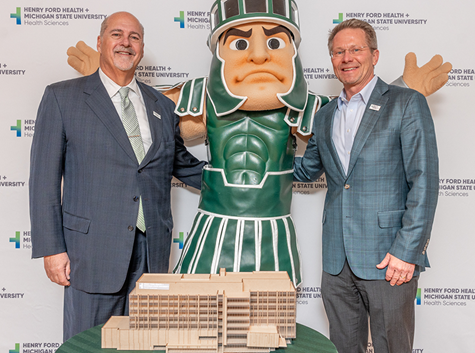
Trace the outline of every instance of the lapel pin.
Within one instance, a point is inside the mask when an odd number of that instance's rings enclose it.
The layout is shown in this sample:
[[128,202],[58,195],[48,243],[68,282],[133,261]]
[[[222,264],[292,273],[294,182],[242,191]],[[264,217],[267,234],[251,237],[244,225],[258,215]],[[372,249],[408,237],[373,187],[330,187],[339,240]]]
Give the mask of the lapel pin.
[[161,118],[160,114],[154,111],[153,110],[153,115],[159,119],[161,119]]
[[381,107],[381,106],[373,104],[372,103],[369,109],[376,111],[379,111]]

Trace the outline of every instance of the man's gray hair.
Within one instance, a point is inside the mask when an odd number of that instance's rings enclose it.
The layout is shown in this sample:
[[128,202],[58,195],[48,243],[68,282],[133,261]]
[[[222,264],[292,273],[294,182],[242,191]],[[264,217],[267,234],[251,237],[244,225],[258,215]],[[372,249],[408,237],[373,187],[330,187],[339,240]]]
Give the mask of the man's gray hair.
[[[108,21],[110,17],[111,16],[121,12],[117,12],[108,16],[102,21],[100,31],[100,37],[102,38],[106,30],[108,25]],[[142,39],[143,41],[144,33],[144,27],[138,19],[136,18],[139,23],[142,33]],[[129,13],[129,14],[133,16],[133,15]]]
[[378,48],[377,41],[377,37],[375,32],[372,26],[366,22],[361,20],[356,19],[352,18],[354,19],[349,19],[342,22],[336,26],[330,31],[328,41],[328,48],[330,56],[333,49],[333,41],[336,34],[341,31],[345,29],[362,29],[365,33],[366,41],[368,45],[372,52]]

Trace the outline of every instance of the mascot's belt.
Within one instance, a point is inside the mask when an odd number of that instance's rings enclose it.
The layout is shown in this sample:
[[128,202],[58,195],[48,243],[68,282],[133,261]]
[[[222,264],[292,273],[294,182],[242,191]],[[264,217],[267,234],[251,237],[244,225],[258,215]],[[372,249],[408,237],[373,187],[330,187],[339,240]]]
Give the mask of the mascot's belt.
[[240,185],[227,183],[223,169],[204,168],[202,178],[201,196],[199,208],[204,211],[210,212],[223,215],[241,217],[276,217],[289,215],[291,203],[292,193],[293,171],[289,170],[275,173],[268,172],[262,181],[259,185]]

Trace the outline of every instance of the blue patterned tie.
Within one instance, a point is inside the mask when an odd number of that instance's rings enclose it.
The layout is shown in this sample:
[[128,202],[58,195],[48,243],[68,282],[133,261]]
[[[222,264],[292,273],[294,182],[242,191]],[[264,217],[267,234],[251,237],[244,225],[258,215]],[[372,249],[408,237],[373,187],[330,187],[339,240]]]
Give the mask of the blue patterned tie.
[[[141,134],[136,113],[133,105],[128,96],[130,88],[128,87],[122,87],[119,91],[121,98],[121,108],[122,114],[121,119],[139,164],[141,163],[145,155]],[[145,232],[145,222],[142,203],[142,199],[140,196],[139,205],[139,211],[136,226],[143,232]]]

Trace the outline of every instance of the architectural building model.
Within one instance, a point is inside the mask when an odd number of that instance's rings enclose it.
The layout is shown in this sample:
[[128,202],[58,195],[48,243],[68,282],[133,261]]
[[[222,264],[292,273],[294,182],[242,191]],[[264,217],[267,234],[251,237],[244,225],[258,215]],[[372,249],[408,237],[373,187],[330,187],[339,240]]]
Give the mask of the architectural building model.
[[130,304],[129,317],[111,317],[102,329],[102,348],[115,348],[121,350],[145,350],[162,349],[169,353],[187,353],[191,352],[208,353],[241,352],[267,352],[286,347],[292,338],[296,338],[296,291],[286,272],[252,272],[228,273],[222,268],[219,274],[143,274],[129,297]]

